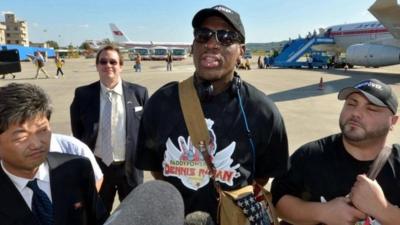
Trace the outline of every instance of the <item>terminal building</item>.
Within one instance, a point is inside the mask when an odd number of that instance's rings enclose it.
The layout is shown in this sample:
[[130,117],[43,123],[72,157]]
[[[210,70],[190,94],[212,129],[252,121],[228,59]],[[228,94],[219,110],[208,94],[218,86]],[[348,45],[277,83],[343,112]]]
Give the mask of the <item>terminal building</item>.
[[[7,51],[18,50],[19,60],[27,60],[34,55],[35,51],[40,51],[46,57],[55,57],[55,52],[53,48],[48,48],[46,43],[30,43],[29,41],[28,28],[27,21],[17,20],[14,13],[7,12],[5,14],[5,18],[4,22],[0,22],[0,51]],[[0,59],[1,61],[5,59]]]
[[6,43],[5,36],[6,36],[5,33],[6,27],[5,25],[0,23],[0,45],[4,45]]
[[28,26],[27,25],[26,21],[21,21],[16,19],[15,14],[11,13],[5,13],[5,22],[1,22],[0,25],[0,44],[12,44],[25,46],[29,46]]

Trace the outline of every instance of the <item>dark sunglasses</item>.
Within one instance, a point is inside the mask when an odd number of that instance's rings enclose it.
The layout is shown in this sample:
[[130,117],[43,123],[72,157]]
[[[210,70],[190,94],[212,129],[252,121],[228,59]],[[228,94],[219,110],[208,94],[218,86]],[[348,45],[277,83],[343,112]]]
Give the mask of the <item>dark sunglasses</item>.
[[103,65],[107,65],[108,63],[112,65],[113,65],[113,66],[118,64],[118,61],[111,59],[112,60],[100,59],[99,62],[99,64]]
[[224,46],[228,46],[234,43],[242,43],[242,39],[238,32],[226,30],[213,30],[206,28],[196,28],[194,31],[194,40],[199,43],[206,43],[215,35],[216,39],[220,44]]

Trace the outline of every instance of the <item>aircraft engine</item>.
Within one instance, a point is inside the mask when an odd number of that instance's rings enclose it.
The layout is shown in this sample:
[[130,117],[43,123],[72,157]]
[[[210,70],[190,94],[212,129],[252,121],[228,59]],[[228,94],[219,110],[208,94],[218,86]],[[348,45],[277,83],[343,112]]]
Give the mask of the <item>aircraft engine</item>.
[[392,46],[388,46],[373,44],[356,44],[348,47],[346,51],[346,60],[348,64],[370,67],[374,67],[387,66],[396,64],[400,64],[400,48]]

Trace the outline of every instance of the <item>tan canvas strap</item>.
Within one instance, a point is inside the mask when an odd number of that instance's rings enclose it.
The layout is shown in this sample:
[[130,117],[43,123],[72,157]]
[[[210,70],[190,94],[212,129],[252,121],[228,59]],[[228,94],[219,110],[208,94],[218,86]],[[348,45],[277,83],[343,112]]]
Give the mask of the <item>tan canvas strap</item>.
[[[385,146],[380,152],[377,157],[371,165],[371,166],[366,176],[372,180],[375,180],[378,175],[383,167],[386,163],[391,153],[392,148]],[[345,197],[349,197],[349,193],[348,195]]]
[[180,82],[178,86],[179,90],[179,97],[182,110],[186,126],[188,130],[192,143],[201,153],[203,157],[212,176],[214,177],[215,173],[215,169],[212,163],[211,158],[208,151],[208,146],[210,142],[210,138],[209,133],[203,112],[198,95],[194,86],[193,75],[187,79]]
[[368,172],[368,177],[373,180],[376,179],[376,178],[383,167],[385,165],[390,154],[392,149],[391,147],[385,146],[380,152],[376,159],[375,159]]

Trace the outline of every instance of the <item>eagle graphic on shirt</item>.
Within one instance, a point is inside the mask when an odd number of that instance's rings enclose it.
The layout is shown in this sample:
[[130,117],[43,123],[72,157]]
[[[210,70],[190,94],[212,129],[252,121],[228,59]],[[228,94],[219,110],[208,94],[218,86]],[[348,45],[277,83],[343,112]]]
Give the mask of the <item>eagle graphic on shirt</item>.
[[[189,189],[196,190],[210,183],[211,175],[206,163],[201,153],[192,143],[189,135],[187,138],[180,136],[177,139],[179,146],[175,146],[169,137],[166,143],[166,150],[164,154],[164,159],[162,164],[163,168],[163,175],[180,179],[183,184]],[[215,180],[221,183],[224,183],[230,186],[233,186],[233,179],[239,177],[240,173],[236,170],[241,166],[238,164],[232,165],[233,161],[232,156],[236,146],[236,142],[231,142],[226,148],[217,151],[216,137],[212,127],[215,122],[210,119],[205,119],[210,136],[210,142],[207,149],[208,149],[212,164],[213,164],[216,170],[215,176]]]

